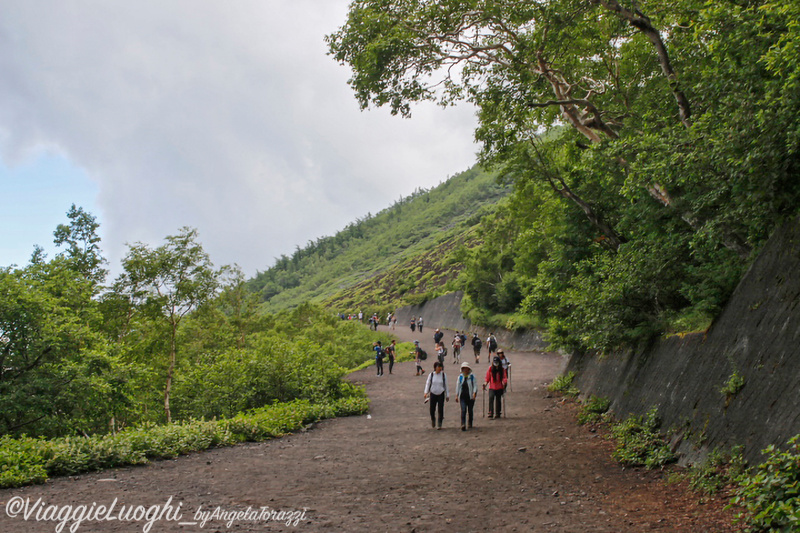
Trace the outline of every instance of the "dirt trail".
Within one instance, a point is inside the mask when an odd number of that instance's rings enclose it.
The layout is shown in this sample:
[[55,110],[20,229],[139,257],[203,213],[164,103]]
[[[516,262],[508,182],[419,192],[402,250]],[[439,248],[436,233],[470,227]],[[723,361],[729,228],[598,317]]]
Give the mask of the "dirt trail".
[[[377,377],[373,366],[351,377],[366,384],[372,402],[370,415],[321,422],[312,430],[265,443],[215,450],[150,465],[53,480],[42,486],[0,491],[0,531],[53,532],[57,523],[7,517],[8,506],[28,498],[32,505],[37,499],[62,509],[68,505],[109,505],[117,498],[116,512],[123,506],[163,506],[171,496],[171,506],[181,508],[153,523],[152,532],[245,531],[444,531],[639,532],[652,530],[670,532],[731,531],[729,514],[721,512],[717,503],[700,504],[677,487],[664,485],[657,473],[622,468],[609,458],[610,444],[597,433],[574,423],[574,407],[548,395],[545,386],[559,371],[563,360],[556,354],[507,352],[512,364],[512,390],[507,399],[507,419],[491,420],[481,417],[481,395],[476,405],[476,427],[466,432],[460,431],[458,406],[453,399],[445,407],[445,427],[440,431],[430,429],[427,406],[422,403],[423,378],[414,376],[414,363],[395,364],[394,374]],[[296,526],[275,520],[241,516],[229,524],[217,518],[202,524],[200,512],[211,512],[218,506],[223,513],[266,507],[273,511],[306,511]],[[77,531],[145,531],[146,520],[87,520]],[[399,327],[396,333],[401,340],[419,339],[431,355],[433,328],[426,327],[422,335]],[[448,361],[444,369],[454,384],[458,367]],[[481,378],[487,367],[485,350],[476,374]],[[424,368],[432,369],[431,357]]]

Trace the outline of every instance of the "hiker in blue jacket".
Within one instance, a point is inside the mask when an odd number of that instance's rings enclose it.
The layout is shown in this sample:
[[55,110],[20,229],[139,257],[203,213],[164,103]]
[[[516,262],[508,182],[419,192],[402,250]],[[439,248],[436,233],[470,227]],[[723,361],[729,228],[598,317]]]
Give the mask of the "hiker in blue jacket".
[[461,430],[465,432],[467,428],[473,428],[474,412],[474,406],[478,389],[477,382],[469,364],[466,360],[461,366],[461,373],[458,378],[456,386],[456,400],[460,403],[461,411]]

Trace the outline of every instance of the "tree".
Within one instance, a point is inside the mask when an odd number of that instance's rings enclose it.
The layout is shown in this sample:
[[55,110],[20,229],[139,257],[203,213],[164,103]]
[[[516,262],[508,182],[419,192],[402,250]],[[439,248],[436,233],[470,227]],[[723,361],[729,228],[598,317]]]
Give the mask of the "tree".
[[75,268],[96,284],[102,283],[105,279],[107,272],[100,267],[107,262],[102,255],[99,246],[101,240],[97,233],[99,225],[95,217],[73,203],[67,215],[71,221],[69,225],[59,224],[54,233],[54,243],[58,246],[67,246],[64,254],[68,260],[74,264]]
[[166,243],[153,250],[143,243],[132,244],[122,263],[124,272],[117,281],[117,287],[127,295],[131,304],[159,309],[159,320],[167,327],[169,341],[164,393],[164,409],[167,422],[171,422],[170,398],[178,351],[178,328],[183,318],[213,296],[218,288],[220,272],[215,271],[208,255],[197,241],[197,230],[184,226],[178,235],[166,237]]

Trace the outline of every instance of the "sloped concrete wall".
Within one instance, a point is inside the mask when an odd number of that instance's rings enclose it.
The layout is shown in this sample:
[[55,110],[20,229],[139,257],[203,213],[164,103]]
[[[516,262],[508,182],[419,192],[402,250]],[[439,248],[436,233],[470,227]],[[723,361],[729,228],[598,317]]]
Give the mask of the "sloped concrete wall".
[[[686,462],[699,460],[716,447],[726,448],[739,444],[745,445],[745,456],[751,461],[763,460],[760,451],[770,444],[782,445],[791,437],[800,433],[800,217],[779,228],[768,242],[739,284],[725,309],[706,333],[660,340],[649,351],[614,354],[603,359],[582,355],[572,355],[567,370],[577,371],[576,383],[584,395],[594,394],[612,399],[612,409],[618,417],[643,414],[656,405],[665,427],[677,429],[676,447]],[[721,391],[735,371],[745,379],[744,387],[733,396]]]
[[472,325],[470,321],[462,316],[460,308],[464,292],[458,291],[431,300],[421,305],[401,307],[396,311],[399,327],[409,327],[411,318],[423,317],[424,328],[422,338],[427,339],[432,336],[435,328],[449,329],[471,333],[476,332],[484,342],[490,333],[494,333],[500,346],[510,350],[531,351],[544,351],[548,350],[548,344],[543,340],[540,332],[533,330],[518,331],[496,330]]

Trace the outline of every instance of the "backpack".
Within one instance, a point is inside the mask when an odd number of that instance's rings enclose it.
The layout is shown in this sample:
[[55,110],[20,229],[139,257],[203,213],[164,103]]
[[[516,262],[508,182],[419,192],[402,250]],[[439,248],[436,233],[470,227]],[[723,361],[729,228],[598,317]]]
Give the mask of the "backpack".
[[425,360],[427,359],[427,352],[423,350],[420,349],[418,353],[419,355],[419,359],[424,361]]
[[380,360],[384,359],[384,358],[386,354],[385,350],[382,347],[376,350],[375,349],[376,355],[376,359],[380,359]]
[[489,339],[489,346],[490,350],[495,351],[497,347],[497,342],[495,337],[493,336],[492,335]]
[[473,343],[474,348],[479,349],[481,349],[482,345],[482,341],[477,337],[475,337]]

